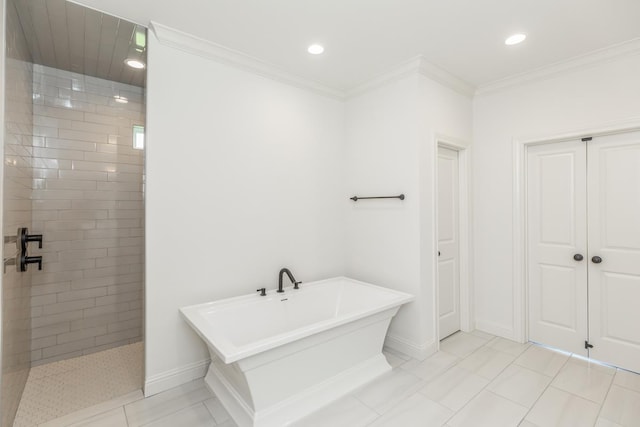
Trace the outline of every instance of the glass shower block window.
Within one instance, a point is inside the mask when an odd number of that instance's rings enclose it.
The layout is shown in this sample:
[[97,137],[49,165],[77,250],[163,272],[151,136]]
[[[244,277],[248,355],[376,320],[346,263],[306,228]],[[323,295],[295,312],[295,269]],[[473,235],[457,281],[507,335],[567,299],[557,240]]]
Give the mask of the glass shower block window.
[[140,149],[140,150],[144,149],[144,136],[145,138],[144,130],[144,126],[138,125],[134,125],[133,128],[133,148],[136,149]]

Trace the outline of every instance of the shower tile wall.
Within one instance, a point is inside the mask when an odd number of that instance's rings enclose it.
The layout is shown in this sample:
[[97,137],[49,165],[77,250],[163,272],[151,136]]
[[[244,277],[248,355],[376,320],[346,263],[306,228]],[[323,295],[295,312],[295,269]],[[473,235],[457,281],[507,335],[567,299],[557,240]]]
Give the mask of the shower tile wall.
[[[9,237],[14,237],[18,227],[31,227],[31,181],[32,83],[32,70],[31,57],[21,28],[13,0],[6,3],[6,58],[4,90],[5,104],[4,154],[3,235]],[[18,273],[15,266],[6,263],[6,259],[14,261],[17,250],[15,240],[4,243],[4,252],[5,264],[2,279],[2,386],[0,393],[0,425],[4,427],[11,426],[23,391],[30,367],[30,273]]]
[[[133,149],[133,125],[144,125],[144,93],[142,88],[35,65],[34,69],[33,184],[33,231],[44,235],[44,247],[38,253],[43,255],[44,265],[43,272],[33,271],[32,302],[32,364],[36,365],[86,354],[142,340],[143,250],[143,150]],[[128,104],[115,103],[115,95],[128,98]]]

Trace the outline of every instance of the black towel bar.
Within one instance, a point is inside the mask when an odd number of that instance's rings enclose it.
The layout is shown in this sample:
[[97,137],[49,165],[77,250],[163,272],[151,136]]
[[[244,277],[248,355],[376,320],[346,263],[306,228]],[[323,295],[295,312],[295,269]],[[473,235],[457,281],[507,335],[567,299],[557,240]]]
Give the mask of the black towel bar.
[[354,196],[349,199],[352,200],[356,203],[358,200],[373,199],[398,199],[402,200],[406,199],[404,194],[401,194],[397,196],[382,196],[364,197]]

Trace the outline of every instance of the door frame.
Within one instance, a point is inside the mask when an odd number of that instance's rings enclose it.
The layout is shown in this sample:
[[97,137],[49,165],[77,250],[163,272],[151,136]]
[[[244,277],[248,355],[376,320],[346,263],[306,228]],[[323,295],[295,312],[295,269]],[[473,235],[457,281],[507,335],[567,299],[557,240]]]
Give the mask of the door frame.
[[528,342],[529,338],[528,329],[528,322],[529,318],[528,305],[527,235],[526,231],[527,227],[527,171],[526,166],[527,150],[529,146],[554,143],[586,137],[603,136],[640,130],[640,117],[628,120],[604,123],[598,126],[538,136],[517,138],[512,138],[513,154],[513,185],[512,189],[513,201],[512,224],[513,238],[512,248],[513,254],[512,268],[513,274],[513,339],[522,343]]
[[471,285],[471,244],[470,185],[470,162],[471,148],[468,143],[441,135],[436,135],[434,147],[434,203],[434,240],[435,302],[435,326],[436,342],[440,342],[439,329],[439,312],[438,285],[439,277],[437,251],[438,237],[438,193],[439,189],[438,174],[438,149],[441,147],[456,151],[458,155],[458,214],[459,248],[459,291],[460,329],[465,332],[469,332],[475,329],[473,306],[473,293]]

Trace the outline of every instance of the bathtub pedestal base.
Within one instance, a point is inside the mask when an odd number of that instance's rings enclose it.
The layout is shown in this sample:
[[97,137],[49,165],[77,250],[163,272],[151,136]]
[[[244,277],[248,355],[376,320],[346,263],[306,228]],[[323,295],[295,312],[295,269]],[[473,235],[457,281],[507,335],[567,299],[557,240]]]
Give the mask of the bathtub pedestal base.
[[239,427],[282,427],[302,418],[391,370],[382,352],[383,341],[390,322],[398,307],[387,310],[337,327],[226,365],[210,348],[212,360],[204,382],[218,398]]
[[251,426],[256,427],[278,427],[285,426],[312,413],[373,380],[391,369],[384,356],[380,354],[353,368],[297,396],[291,398],[274,407],[254,413],[248,405],[239,400],[233,389],[214,369],[210,369],[205,378],[205,383],[221,402],[239,427]]

